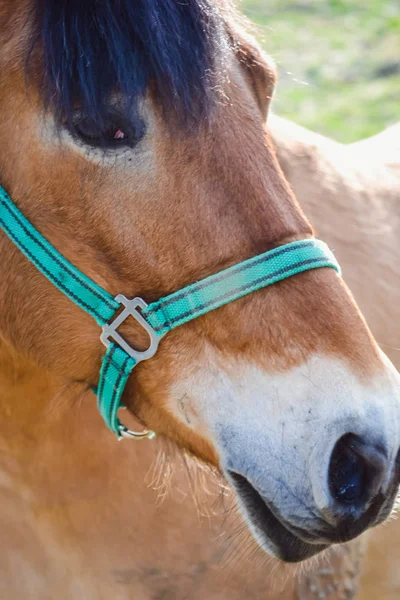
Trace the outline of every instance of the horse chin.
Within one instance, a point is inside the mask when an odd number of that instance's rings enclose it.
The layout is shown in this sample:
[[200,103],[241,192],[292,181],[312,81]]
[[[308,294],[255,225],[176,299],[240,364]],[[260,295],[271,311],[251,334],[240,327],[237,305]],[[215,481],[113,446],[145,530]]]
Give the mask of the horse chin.
[[237,495],[239,507],[251,532],[258,543],[265,552],[287,563],[297,563],[308,559],[328,548],[330,544],[323,544],[316,542],[312,543],[301,538],[288,529],[287,525],[280,519],[270,505],[248,481],[245,477],[233,472],[227,472],[226,475]]
[[325,550],[334,544],[348,542],[355,538],[369,527],[374,527],[384,522],[390,515],[397,496],[399,473],[389,491],[385,502],[378,495],[371,504],[370,508],[358,522],[358,528],[351,533],[344,527],[338,526],[330,531],[320,524],[315,530],[311,531],[306,527],[302,528],[289,523],[282,518],[274,504],[258,492],[254,486],[244,476],[228,470],[225,475],[231,484],[237,496],[239,507],[251,532],[258,543],[265,552],[285,562],[292,563],[304,561]]

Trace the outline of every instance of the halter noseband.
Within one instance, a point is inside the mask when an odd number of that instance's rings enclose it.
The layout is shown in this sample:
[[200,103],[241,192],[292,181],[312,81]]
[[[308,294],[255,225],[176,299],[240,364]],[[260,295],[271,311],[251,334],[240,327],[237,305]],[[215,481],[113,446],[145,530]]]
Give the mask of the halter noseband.
[[[106,424],[119,438],[128,437],[137,439],[152,438],[155,434],[149,430],[138,434],[129,430],[118,420],[118,412],[121,407],[121,398],[128,378],[136,364],[155,355],[161,338],[174,328],[255,291],[302,272],[316,268],[329,267],[334,269],[340,274],[340,268],[333,254],[324,242],[314,239],[305,239],[286,244],[237,264],[175,292],[149,305],[140,298],[128,299],[121,294],[114,297],[86,276],[60,254],[34,227],[19,210],[4,189],[0,186],[0,227],[33,264],[61,291],[80,307],[91,315],[102,328],[101,340],[107,349],[103,359],[97,391],[98,408]],[[129,316],[134,318],[149,334],[150,344],[146,351],[134,350],[118,332],[118,328]]]

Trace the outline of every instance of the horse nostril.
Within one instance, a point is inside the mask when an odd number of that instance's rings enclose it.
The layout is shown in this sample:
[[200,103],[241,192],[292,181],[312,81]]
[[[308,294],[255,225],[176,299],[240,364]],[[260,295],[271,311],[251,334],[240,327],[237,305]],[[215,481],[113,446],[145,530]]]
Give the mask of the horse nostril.
[[387,462],[384,450],[378,446],[366,442],[357,435],[349,433],[340,438],[336,444],[331,457],[329,472],[329,484],[330,492],[336,504],[343,507],[360,508],[369,502],[378,491],[384,477]]

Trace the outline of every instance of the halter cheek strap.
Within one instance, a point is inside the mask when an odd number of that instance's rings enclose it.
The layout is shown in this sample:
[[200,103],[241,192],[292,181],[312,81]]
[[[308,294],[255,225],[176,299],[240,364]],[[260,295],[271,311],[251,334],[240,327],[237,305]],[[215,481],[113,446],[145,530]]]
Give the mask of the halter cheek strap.
[[[122,425],[118,418],[122,395],[129,376],[136,364],[153,356],[157,351],[160,340],[169,331],[198,317],[246,295],[304,271],[325,267],[334,268],[340,275],[340,268],[333,254],[324,242],[314,239],[304,239],[280,246],[272,250],[244,261],[175,292],[149,305],[140,298],[128,299],[121,294],[114,297],[86,276],[60,254],[33,226],[18,209],[4,189],[0,185],[0,227],[35,266],[61,291],[80,307],[91,315],[102,328],[101,340],[107,349],[103,359],[97,391],[98,408],[106,424],[118,437],[151,438],[156,434],[148,431],[141,433],[132,432]],[[150,344],[146,351],[137,351],[119,334],[118,329],[128,317],[133,317],[148,333]]]

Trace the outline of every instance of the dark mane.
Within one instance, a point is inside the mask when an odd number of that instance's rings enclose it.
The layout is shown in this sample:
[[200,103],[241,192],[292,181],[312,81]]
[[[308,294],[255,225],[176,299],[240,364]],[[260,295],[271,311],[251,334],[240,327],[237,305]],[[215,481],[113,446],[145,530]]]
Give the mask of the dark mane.
[[34,0],[35,24],[43,55],[44,71],[43,91],[48,103],[54,107],[59,117],[68,118],[76,103],[101,123],[112,93],[118,91],[133,109],[150,84],[155,85],[165,114],[175,113],[186,124],[207,115],[213,100],[220,58],[226,44],[224,24],[216,0]]

